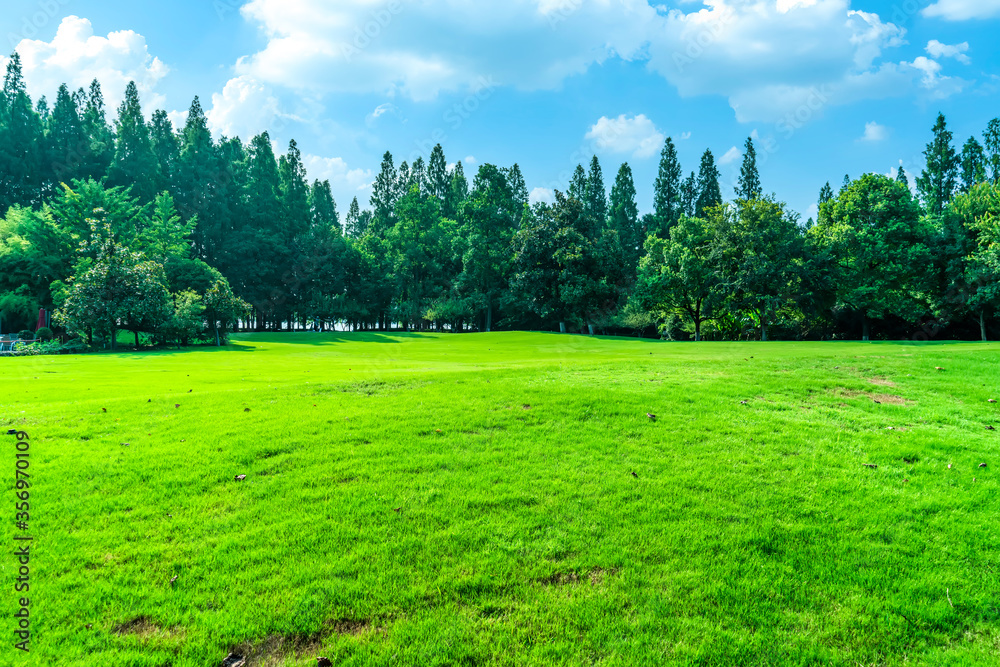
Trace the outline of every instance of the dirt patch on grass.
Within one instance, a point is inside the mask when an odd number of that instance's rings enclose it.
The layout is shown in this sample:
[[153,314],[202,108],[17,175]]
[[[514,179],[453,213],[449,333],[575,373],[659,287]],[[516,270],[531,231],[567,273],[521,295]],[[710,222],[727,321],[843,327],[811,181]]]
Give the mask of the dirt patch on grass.
[[297,660],[313,659],[322,653],[324,640],[331,636],[359,636],[372,630],[373,626],[371,620],[342,618],[325,622],[321,631],[308,635],[270,635],[253,643],[244,643],[233,648],[231,654],[242,656],[244,667],[281,667],[286,664],[289,657],[293,657]]
[[581,573],[573,571],[567,572],[557,572],[536,581],[544,586],[558,586],[575,585],[586,582],[593,586],[598,586],[603,585],[608,578],[617,574],[618,572],[617,568],[605,568],[597,567]]
[[357,636],[367,632],[372,626],[371,621],[367,620],[345,619],[340,619],[326,623],[327,630],[333,631],[326,634],[348,635]]
[[113,633],[120,636],[124,636],[128,635],[137,637],[144,641],[157,637],[175,638],[184,635],[184,628],[180,626],[174,626],[166,628],[162,627],[149,617],[142,616],[126,622],[117,625],[112,628]]
[[914,402],[896,395],[881,393],[876,393],[853,390],[849,390],[842,388],[838,388],[831,391],[847,398],[863,398],[878,403],[896,405],[909,405]]
[[880,386],[895,386],[897,384],[887,378],[877,376],[875,377],[869,378],[869,383]]

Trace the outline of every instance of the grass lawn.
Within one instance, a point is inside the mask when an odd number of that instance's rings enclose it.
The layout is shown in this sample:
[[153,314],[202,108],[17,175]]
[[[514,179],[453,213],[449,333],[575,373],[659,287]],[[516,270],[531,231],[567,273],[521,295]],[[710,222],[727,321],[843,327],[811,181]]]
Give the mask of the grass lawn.
[[0,442],[0,502],[4,548],[0,560],[0,664],[96,667],[219,666],[231,650],[246,656],[246,665],[314,665],[319,654],[339,665],[752,665],[1000,665],[1000,442],[1000,405],[1000,344],[673,343],[549,334],[497,333],[476,335],[334,334],[245,335],[225,349],[0,359],[3,423],[29,432],[31,440],[31,654],[14,651],[14,467],[14,437]]

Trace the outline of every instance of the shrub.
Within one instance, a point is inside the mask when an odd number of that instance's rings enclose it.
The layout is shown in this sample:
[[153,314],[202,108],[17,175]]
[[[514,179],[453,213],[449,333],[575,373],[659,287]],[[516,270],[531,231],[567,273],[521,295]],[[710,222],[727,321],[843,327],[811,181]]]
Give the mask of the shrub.
[[35,337],[40,340],[44,341],[48,341],[53,338],[53,334],[52,330],[47,327],[43,327],[38,329],[35,333]]
[[34,332],[26,329],[19,332],[19,340],[34,340],[35,336]]
[[78,353],[87,352],[89,348],[85,341],[79,338],[77,338],[69,341],[59,347],[59,351],[66,353]]

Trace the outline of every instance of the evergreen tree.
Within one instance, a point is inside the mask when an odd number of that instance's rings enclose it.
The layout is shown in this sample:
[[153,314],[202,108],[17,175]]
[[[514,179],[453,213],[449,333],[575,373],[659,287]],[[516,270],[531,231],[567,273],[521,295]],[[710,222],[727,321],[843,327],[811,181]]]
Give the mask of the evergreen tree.
[[710,150],[706,150],[702,157],[697,180],[698,194],[696,204],[696,213],[697,217],[703,217],[707,209],[722,203],[722,198],[719,180],[719,172],[715,164],[714,157]]
[[984,151],[982,146],[974,137],[970,137],[963,147],[960,158],[961,174],[962,181],[961,192],[966,193],[975,185],[986,181],[986,160]]
[[696,205],[698,198],[698,185],[697,176],[693,170],[683,182],[681,186],[681,208],[680,213],[689,217],[694,217],[696,213]]
[[417,186],[418,192],[422,195],[427,195],[428,193],[426,178],[426,166],[422,156],[416,159],[413,164],[411,170],[411,184]]
[[450,178],[447,169],[447,165],[444,153],[441,144],[437,144],[434,148],[431,153],[427,174],[428,192],[433,196],[437,197],[440,202],[444,203],[447,198],[450,187]]
[[514,202],[517,212],[515,216],[517,224],[520,224],[523,215],[524,207],[528,205],[529,201],[529,195],[524,177],[518,164],[515,163],[511,168],[504,171]]
[[373,232],[380,235],[395,224],[395,205],[397,200],[396,173],[391,153],[387,151],[383,157],[380,170],[373,184],[372,193],[370,197],[370,205],[373,211]]
[[901,164],[896,175],[896,181],[902,184],[909,191],[910,188],[908,176]]
[[654,214],[656,221],[656,229],[649,229],[648,232],[656,233],[662,238],[667,238],[669,229],[675,225],[681,216],[686,210],[683,199],[682,182],[682,171],[675,146],[672,139],[668,137],[661,152],[658,173],[654,186]]
[[926,167],[916,181],[918,191],[928,212],[932,214],[940,214],[955,192],[960,161],[952,145],[952,134],[947,128],[944,115],[939,113],[933,128],[934,138],[927,145],[924,152],[927,162]]
[[344,231],[345,236],[352,238],[357,238],[363,235],[365,231],[360,225],[361,219],[360,208],[358,202],[357,197],[353,197],[349,210],[345,220]]
[[493,312],[502,292],[508,284],[512,237],[516,230],[518,218],[523,209],[517,201],[503,170],[488,163],[480,167],[474,181],[471,191],[463,204],[460,217],[463,223],[460,229],[462,255],[461,260],[462,268],[458,280],[460,287],[484,309],[484,331],[491,331],[493,324]]
[[411,186],[415,183],[407,160],[400,163],[394,183],[396,203],[402,197],[409,193]]
[[83,164],[87,156],[87,141],[80,113],[73,95],[70,94],[67,86],[63,84],[59,89],[54,107],[47,126],[47,143],[49,166],[47,170],[56,183],[69,183],[74,179],[84,177]]
[[320,181],[315,179],[311,187],[309,195],[309,203],[312,225],[318,228],[335,229],[340,234],[341,227],[329,180]]
[[185,220],[197,216],[198,224],[193,238],[199,257],[211,264],[224,262],[223,256],[226,250],[229,227],[229,208],[226,198],[228,175],[212,138],[207,119],[201,106],[199,98],[195,97],[190,105],[185,125],[180,135],[180,152],[175,186],[177,209]]
[[588,182],[586,172],[582,165],[578,164],[575,169],[568,187],[567,194],[569,198],[575,199],[585,206],[587,199],[587,194]]
[[455,167],[451,175],[451,181],[448,198],[445,203],[444,212],[445,217],[455,219],[458,215],[461,204],[465,201],[468,196],[468,182],[464,172],[464,168],[462,162],[458,162]]
[[759,198],[762,193],[759,174],[756,162],[756,152],[751,136],[746,141],[741,171],[736,190],[737,199],[748,201]]
[[50,111],[47,99],[44,95],[36,102],[35,109],[36,113],[42,122],[43,126],[47,125],[49,119]]
[[115,148],[114,135],[106,117],[105,105],[103,95],[99,81],[95,78],[90,85],[89,93],[85,95],[85,101],[83,113],[83,127],[88,143],[82,171],[85,177],[99,180],[107,174],[114,156]]
[[606,226],[608,211],[607,194],[601,167],[596,154],[592,159],[587,180],[586,198],[584,202],[585,206],[585,214],[591,217],[597,229]]
[[287,236],[282,228],[284,218],[281,200],[281,177],[268,133],[264,132],[251,139],[246,150],[246,185],[244,189],[245,215],[236,231],[232,243],[234,256],[232,264],[237,270],[229,278],[235,292],[252,305],[257,330],[262,330],[278,319],[286,294],[286,283],[284,276],[289,250],[286,245]]
[[643,238],[638,213],[633,175],[630,167],[627,163],[623,163],[618,172],[611,192],[610,203],[611,210],[610,217],[611,228],[617,235],[619,245],[627,263],[627,273],[633,278],[642,248]]
[[108,184],[127,187],[131,186],[135,195],[144,203],[152,201],[155,196],[158,179],[158,166],[152,147],[149,131],[142,112],[138,91],[135,82],[131,81],[127,86],[124,100],[119,108],[116,123],[116,140],[114,158],[108,174]]
[[309,202],[309,188],[306,176],[306,171],[301,158],[301,153],[295,140],[291,140],[286,154],[279,159],[279,171],[281,199],[285,222],[284,231],[292,237],[303,232],[310,226],[312,217]]
[[33,108],[23,78],[20,56],[15,52],[8,61],[2,95],[0,99],[0,213],[5,213],[8,207],[15,204],[32,205],[40,203],[43,183],[42,151],[38,150],[44,144],[44,131],[41,118]]
[[180,154],[180,143],[167,114],[165,110],[157,110],[152,114],[150,126],[150,136],[152,149],[157,161],[159,178],[156,189],[160,192],[166,191],[175,187],[178,177]]
[[829,182],[826,182],[820,191],[818,200],[819,206],[826,203],[833,199],[833,192]]
[[988,124],[986,129],[983,134],[986,163],[988,168],[988,177],[992,182],[996,183],[1000,182],[1000,118],[993,118]]

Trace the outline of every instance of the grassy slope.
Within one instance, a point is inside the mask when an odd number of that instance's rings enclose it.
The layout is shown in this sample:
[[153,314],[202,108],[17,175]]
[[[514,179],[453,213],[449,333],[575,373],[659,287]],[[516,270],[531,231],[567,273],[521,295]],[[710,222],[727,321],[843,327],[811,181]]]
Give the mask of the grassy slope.
[[[860,664],[995,665],[1000,657],[999,435],[983,428],[1000,420],[1000,345],[684,344],[504,332],[484,335],[247,335],[229,350],[0,359],[0,415],[33,437],[34,643],[30,661],[0,644],[0,665],[213,666],[238,645],[256,665],[312,665],[317,654],[343,664]],[[4,517],[12,514],[13,451],[5,446],[0,463]],[[3,613],[13,610],[11,556],[3,556]],[[11,544],[12,521],[3,519],[4,544]]]

